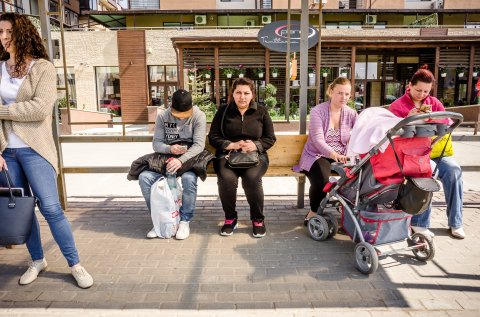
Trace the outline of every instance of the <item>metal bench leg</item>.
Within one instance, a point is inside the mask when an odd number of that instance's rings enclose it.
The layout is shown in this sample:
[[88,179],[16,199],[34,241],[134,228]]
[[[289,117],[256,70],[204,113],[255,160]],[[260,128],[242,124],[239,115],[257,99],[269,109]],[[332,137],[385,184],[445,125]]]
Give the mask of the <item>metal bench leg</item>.
[[304,200],[305,182],[305,176],[300,176],[298,177],[297,178],[297,208],[304,208]]

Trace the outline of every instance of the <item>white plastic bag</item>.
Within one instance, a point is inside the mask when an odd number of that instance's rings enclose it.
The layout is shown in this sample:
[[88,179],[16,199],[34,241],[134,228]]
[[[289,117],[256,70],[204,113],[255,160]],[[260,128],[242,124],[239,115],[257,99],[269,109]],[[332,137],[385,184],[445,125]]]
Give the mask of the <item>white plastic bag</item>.
[[152,185],[150,198],[151,212],[151,216],[154,229],[158,237],[167,239],[172,237],[176,234],[180,220],[180,213],[179,211],[181,204],[182,191],[181,186],[177,179],[177,189],[170,190],[166,178],[162,177]]

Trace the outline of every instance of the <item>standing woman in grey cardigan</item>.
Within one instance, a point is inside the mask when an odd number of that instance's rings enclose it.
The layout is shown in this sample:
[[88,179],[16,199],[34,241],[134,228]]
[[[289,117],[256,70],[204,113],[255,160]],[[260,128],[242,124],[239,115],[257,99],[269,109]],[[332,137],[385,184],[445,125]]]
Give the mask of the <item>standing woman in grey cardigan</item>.
[[[0,69],[1,73],[0,90],[0,166],[8,170],[16,187],[23,187],[26,193],[32,193],[39,201],[39,208],[49,226],[53,236],[66,260],[79,287],[87,288],[93,285],[93,278],[81,265],[70,225],[60,205],[56,183],[58,168],[57,154],[52,133],[52,113],[57,96],[56,85],[56,72],[54,67],[48,60],[48,56],[38,32],[27,16],[14,13],[5,13],[0,16]],[[19,283],[23,285],[29,284],[37,278],[38,274],[47,268],[42,247],[38,219],[34,217],[31,233],[26,244],[32,259],[27,270],[21,277]],[[5,175],[0,176],[0,185],[6,186]]]

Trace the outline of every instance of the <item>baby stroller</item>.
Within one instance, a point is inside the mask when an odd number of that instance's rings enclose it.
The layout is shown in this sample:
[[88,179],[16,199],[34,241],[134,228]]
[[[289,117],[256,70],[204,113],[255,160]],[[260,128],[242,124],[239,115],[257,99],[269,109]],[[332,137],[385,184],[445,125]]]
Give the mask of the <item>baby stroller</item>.
[[[386,136],[366,153],[359,156],[354,164],[349,166],[336,163],[332,164],[332,170],[340,176],[336,182],[329,182],[323,190],[328,194],[322,201],[315,217],[309,218],[308,229],[311,237],[315,240],[322,241],[334,236],[338,229],[338,222],[332,213],[326,212],[326,208],[333,206],[340,211],[343,229],[356,245],[354,249],[354,259],[356,268],[363,274],[372,274],[378,269],[378,256],[394,254],[400,251],[411,250],[416,258],[422,261],[432,260],[435,253],[435,246],[432,237],[419,233],[410,234],[410,220],[413,215],[423,213],[430,204],[433,192],[440,189],[437,181],[433,178],[430,163],[431,147],[442,137],[452,132],[463,120],[463,115],[451,112],[436,112],[409,116],[387,131]],[[382,252],[374,246],[386,245],[407,240],[407,248]],[[387,145],[386,149],[383,153],[379,150]]]

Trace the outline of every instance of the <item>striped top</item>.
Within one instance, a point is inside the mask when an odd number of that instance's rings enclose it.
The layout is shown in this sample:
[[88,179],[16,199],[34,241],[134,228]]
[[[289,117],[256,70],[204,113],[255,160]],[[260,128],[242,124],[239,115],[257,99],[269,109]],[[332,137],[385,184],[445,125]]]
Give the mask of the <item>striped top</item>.
[[328,145],[337,153],[343,155],[345,155],[346,151],[346,147],[341,141],[341,136],[340,129],[335,130],[330,128],[327,132],[325,140]]

